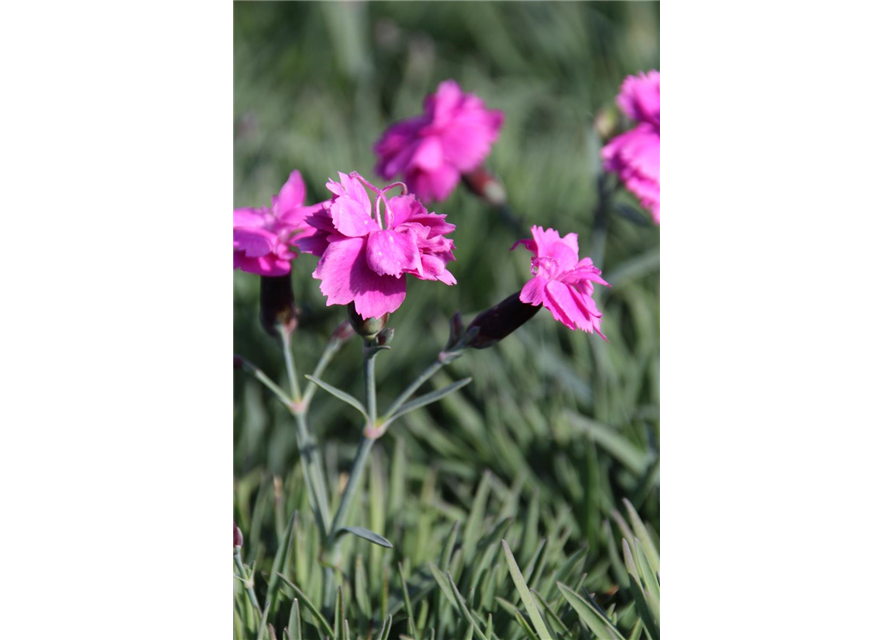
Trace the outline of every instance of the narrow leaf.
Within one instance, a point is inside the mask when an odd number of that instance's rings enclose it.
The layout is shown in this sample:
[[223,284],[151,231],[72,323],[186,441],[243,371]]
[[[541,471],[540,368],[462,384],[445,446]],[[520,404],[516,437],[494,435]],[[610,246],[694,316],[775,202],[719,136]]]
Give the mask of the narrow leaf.
[[389,615],[388,616],[379,633],[377,640],[388,640],[393,620],[393,616]]
[[358,399],[344,391],[330,385],[311,375],[307,375],[306,378],[332,395],[355,408],[363,415],[365,422],[369,422],[369,418],[363,405]]
[[543,620],[532,596],[525,582],[522,574],[506,541],[503,538],[502,543],[504,552],[512,579],[520,595],[522,601],[540,640],[551,640],[551,636]]
[[471,382],[473,378],[469,377],[458,381],[440,389],[432,391],[402,405],[393,415],[388,417],[388,422],[395,420],[405,414],[440,400],[451,393],[465,386]]
[[393,548],[392,543],[382,536],[362,527],[355,527],[343,527],[336,532],[336,537],[342,535],[349,533],[385,548]]
[[659,553],[647,529],[632,504],[628,499],[624,498],[623,502],[626,508],[632,528],[636,535],[642,543],[643,550],[654,572],[659,575],[660,573],[660,562]]
[[659,628],[654,619],[646,597],[642,582],[638,574],[632,553],[626,539],[622,539],[622,547],[625,565],[630,576],[630,586],[638,613],[643,622],[647,632],[652,640],[659,640]]
[[404,607],[407,615],[410,634],[413,637],[417,637],[416,626],[408,589],[404,573],[402,563],[398,563],[398,569],[401,581],[404,603]]
[[300,615],[300,606],[298,600],[294,599],[291,607],[287,629],[289,640],[303,640],[301,616]]
[[279,575],[283,582],[296,593],[298,599],[303,606],[307,607],[313,616],[322,628],[323,632],[329,636],[334,636],[334,631],[326,619],[307,596],[296,585],[280,574]]
[[581,596],[573,591],[563,583],[559,582],[558,587],[561,593],[578,615],[583,622],[597,638],[607,638],[611,640],[622,640],[623,637],[610,620],[600,611],[595,608],[590,604]]

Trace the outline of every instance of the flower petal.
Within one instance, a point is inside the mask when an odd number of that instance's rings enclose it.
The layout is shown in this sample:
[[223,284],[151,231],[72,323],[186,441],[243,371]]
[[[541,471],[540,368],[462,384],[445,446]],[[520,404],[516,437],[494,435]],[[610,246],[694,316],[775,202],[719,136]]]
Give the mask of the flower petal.
[[366,238],[333,238],[313,273],[313,277],[321,280],[320,289],[327,298],[327,306],[338,304],[344,305],[354,302],[357,312],[365,318],[379,317],[385,313],[395,312],[405,297],[405,279],[378,275],[368,267],[365,256]]
[[525,303],[537,306],[544,303],[544,292],[548,279],[541,277],[535,277],[525,283],[520,293],[520,300]]
[[294,208],[302,206],[305,198],[306,190],[302,175],[296,170],[291,172],[290,176],[279,192],[278,196],[274,196],[272,199],[273,210],[275,214],[280,215]]
[[410,234],[398,233],[391,230],[378,230],[369,234],[366,247],[366,259],[369,267],[380,275],[400,276],[404,271],[422,270],[422,265],[419,250]]
[[253,228],[233,228],[233,243],[234,249],[241,251],[249,258],[256,258],[267,254],[273,252],[277,242],[277,236],[263,229]]
[[567,285],[556,281],[549,281],[545,288],[545,299],[544,306],[550,310],[555,318],[572,329],[579,328],[588,332],[592,332],[592,325],[589,317],[583,313],[573,298]]
[[369,209],[348,194],[336,198],[329,208],[334,226],[340,234],[350,237],[359,237],[364,236],[379,228],[371,217]]

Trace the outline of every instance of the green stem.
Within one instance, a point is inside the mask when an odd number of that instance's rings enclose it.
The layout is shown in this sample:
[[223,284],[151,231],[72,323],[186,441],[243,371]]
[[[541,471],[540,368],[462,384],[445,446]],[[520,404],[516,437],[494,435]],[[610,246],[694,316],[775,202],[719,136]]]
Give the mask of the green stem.
[[243,563],[241,556],[241,549],[237,549],[234,553],[234,559],[236,563],[239,574],[242,579],[250,601],[256,610],[259,622],[261,610],[253,585],[253,580],[249,575],[246,568]]
[[[340,528],[344,526],[354,500],[373,446],[377,438],[369,438],[364,435],[361,440],[350,471],[348,481],[329,529],[326,545],[326,555],[330,563],[337,565],[340,561],[339,555],[343,537],[337,535]],[[374,361],[376,353],[373,340],[365,343],[363,350],[367,413],[370,421],[368,427],[376,424],[377,412]],[[324,592],[325,606],[330,608],[334,595],[333,572],[327,571],[325,575],[326,581]]]
[[290,344],[290,332],[281,324],[277,324],[281,336],[285,358],[287,371],[290,384],[293,401],[299,402],[301,398],[299,385],[293,356]]
[[[313,377],[320,378],[335,354],[340,349],[342,342],[339,340],[330,340],[327,344],[313,373]],[[303,400],[304,407],[308,408],[318,388],[318,385],[310,385],[306,391]]]
[[306,417],[306,406],[301,400],[300,392],[293,355],[290,344],[290,333],[279,324],[280,333],[282,340],[283,352],[293,397],[290,407],[296,421],[296,437],[302,464],[301,463],[305,484],[310,492],[312,509],[322,538],[326,536],[327,531],[326,524],[329,518],[328,503],[325,481],[322,470],[322,462],[319,448],[309,430]]

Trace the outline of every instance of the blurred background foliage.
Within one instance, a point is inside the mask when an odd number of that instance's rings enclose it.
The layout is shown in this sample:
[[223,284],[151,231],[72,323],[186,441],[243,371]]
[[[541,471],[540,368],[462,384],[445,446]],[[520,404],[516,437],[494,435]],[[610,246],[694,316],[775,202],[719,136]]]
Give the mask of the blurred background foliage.
[[[543,312],[495,348],[468,353],[433,379],[435,388],[470,375],[474,381],[444,401],[402,417],[376,447],[366,492],[350,523],[371,528],[395,543],[390,551],[357,540],[345,546],[344,598],[361,609],[350,625],[376,631],[390,612],[400,633],[410,634],[396,563],[403,562],[412,602],[438,638],[465,637],[465,620],[444,601],[427,563],[438,563],[455,521],[460,521],[457,547],[466,549],[464,561],[490,562],[500,583],[491,590],[520,607],[501,548],[487,556],[493,540],[476,553],[479,539],[495,532],[508,539],[522,568],[545,538],[550,570],[567,569],[562,581],[582,588],[615,619],[622,633],[643,633],[619,550],[624,497],[639,514],[655,547],[659,532],[659,229],[639,222],[636,202],[621,190],[609,220],[601,268],[614,287],[599,292],[606,342],[582,332],[571,332]],[[355,170],[376,182],[371,146],[388,124],[420,112],[424,96],[449,77],[505,113],[505,124],[486,166],[504,181],[511,207],[526,227],[537,224],[580,235],[581,256],[599,254],[593,220],[598,202],[600,140],[592,125],[598,111],[612,102],[625,75],[659,67],[659,5],[655,3],[238,3],[234,5],[234,207],[266,205],[294,168],[303,172],[310,203],[327,198],[326,179]],[[507,252],[518,236],[499,214],[460,186],[447,201],[429,207],[455,224],[457,287],[409,279],[406,302],[392,317],[393,349],[377,358],[379,406],[389,402],[434,359],[447,339],[449,316],[459,309],[465,321],[519,289],[529,276],[529,254]],[[258,383],[238,374],[234,378],[234,514],[246,537],[243,557],[256,568],[261,596],[291,511],[301,511],[285,574],[315,602],[320,587],[311,552],[313,533],[300,473],[292,418]],[[303,315],[294,346],[301,375],[311,372],[332,329],[345,318],[344,307],[328,307],[311,275],[317,258],[300,255],[293,264],[295,293]],[[280,381],[286,377],[280,349],[261,329],[258,320],[259,277],[234,271],[234,350]],[[331,491],[343,486],[360,434],[359,418],[336,399],[320,392],[310,413],[311,427],[322,442]],[[498,615],[493,632],[500,637],[524,637],[523,623],[474,588],[479,579],[457,567],[456,581],[474,616]],[[340,351],[323,378],[362,398],[360,342],[355,338]],[[557,615],[568,634],[553,620],[546,620],[557,638],[597,632],[567,618],[568,604]],[[272,619],[277,630],[288,622],[290,592],[284,587]],[[561,601],[554,577],[546,573],[538,586],[545,601]],[[369,603],[356,593],[356,553],[370,587]]]

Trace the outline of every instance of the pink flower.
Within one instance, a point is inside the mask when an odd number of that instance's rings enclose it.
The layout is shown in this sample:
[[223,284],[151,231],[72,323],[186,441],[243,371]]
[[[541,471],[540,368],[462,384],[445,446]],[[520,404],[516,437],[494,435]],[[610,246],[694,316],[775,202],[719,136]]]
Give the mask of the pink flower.
[[600,328],[601,313],[597,308],[592,296],[594,289],[593,282],[607,286],[611,286],[600,276],[601,271],[594,267],[590,258],[579,259],[579,252],[577,234],[571,232],[562,239],[556,230],[533,226],[531,230],[533,239],[521,239],[513,245],[512,251],[520,244],[535,255],[531,260],[531,271],[534,277],[525,284],[520,293],[520,301],[534,306],[543,305],[550,311],[556,320],[572,329],[579,329],[590,333],[594,331],[604,338]]
[[623,85],[620,89],[620,94],[617,98],[617,104],[628,116],[637,122],[647,122],[657,126],[657,71],[650,71],[646,74],[642,73],[636,76],[630,76],[623,81]]
[[643,206],[651,212],[655,223],[660,223],[660,181],[659,176],[660,154],[660,75],[657,70],[635,76],[628,76],[623,83],[617,103],[628,116],[639,123],[635,128],[612,139],[601,151],[606,169],[617,173],[627,188],[638,197]]
[[441,83],[436,92],[424,100],[424,114],[397,123],[389,128],[372,149],[380,157],[376,170],[386,180],[402,174],[409,190],[425,201],[446,199],[460,180],[461,175],[478,167],[489,153],[491,146],[498,137],[503,120],[502,111],[487,110],[484,102],[472,94],[465,94],[453,79]]
[[649,210],[656,224],[660,223],[660,190],[659,173],[660,155],[659,146],[660,140],[659,131],[644,123],[614,138],[602,151],[606,169],[617,173],[627,188],[638,197],[643,207]]
[[271,207],[234,209],[233,216],[234,246],[234,267],[244,271],[266,276],[282,276],[290,273],[291,261],[295,256],[291,249],[295,239],[311,232],[305,223],[306,217],[318,209],[322,205],[304,206],[305,186],[300,171],[294,170],[277,195],[271,198]]
[[[406,297],[406,281],[403,275],[411,275],[424,280],[438,280],[448,285],[456,284],[456,280],[446,268],[446,263],[454,260],[452,240],[444,238],[456,228],[445,221],[446,216],[429,213],[412,193],[388,199],[384,194],[392,187],[405,185],[397,183],[378,189],[354,172],[348,176],[339,172],[340,184],[330,180],[327,187],[335,196],[307,219],[307,223],[316,229],[314,233],[297,240],[300,251],[322,256],[312,276],[321,281],[320,289],[327,298],[327,305],[346,305],[353,302],[356,310],[364,319],[380,317],[397,309]],[[376,192],[374,218],[372,204],[364,185]],[[385,210],[384,220],[381,216],[382,203]]]

